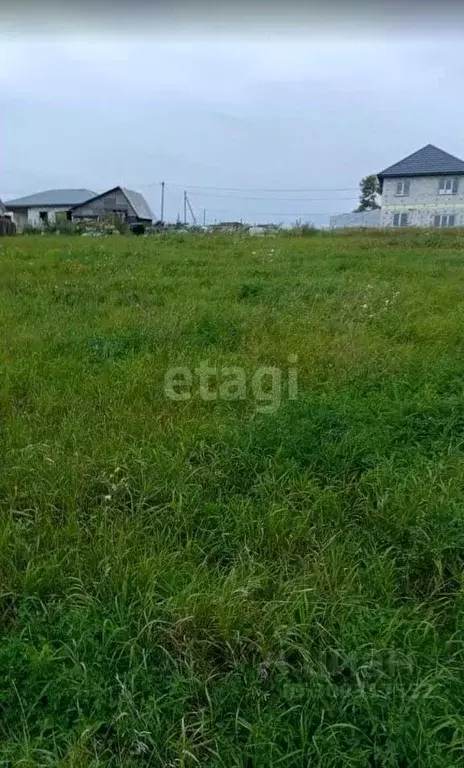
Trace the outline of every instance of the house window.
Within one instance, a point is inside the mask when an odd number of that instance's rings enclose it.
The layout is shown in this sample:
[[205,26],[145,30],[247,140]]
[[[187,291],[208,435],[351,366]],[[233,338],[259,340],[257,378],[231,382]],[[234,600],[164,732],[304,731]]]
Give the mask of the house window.
[[442,215],[434,215],[434,227],[438,227],[442,228],[447,227],[455,227],[455,214],[444,214]]
[[396,227],[407,227],[408,225],[408,217],[407,213],[395,213],[393,217],[393,226]]
[[407,196],[409,195],[410,187],[410,181],[408,180],[401,180],[396,183],[396,190],[395,195],[398,196]]
[[439,189],[438,191],[440,195],[444,195],[457,194],[459,187],[459,179],[455,178],[444,178],[439,180]]
[[48,211],[40,211],[39,213],[39,217],[42,223],[46,224],[47,222],[48,224]]

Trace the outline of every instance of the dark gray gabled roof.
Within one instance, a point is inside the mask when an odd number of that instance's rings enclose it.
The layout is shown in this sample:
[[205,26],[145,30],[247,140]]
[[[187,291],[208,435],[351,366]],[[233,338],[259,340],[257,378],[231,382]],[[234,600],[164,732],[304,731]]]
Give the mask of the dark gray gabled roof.
[[86,189],[56,189],[45,191],[8,201],[5,207],[10,208],[51,206],[72,206],[84,202],[95,195],[93,191]]
[[121,189],[135,211],[138,218],[153,221],[154,219],[154,215],[144,197],[141,193],[122,187]]
[[446,152],[431,144],[429,144],[401,160],[395,164],[389,167],[377,175],[381,182],[385,178],[409,177],[418,176],[445,175],[464,174],[464,162],[458,158]]

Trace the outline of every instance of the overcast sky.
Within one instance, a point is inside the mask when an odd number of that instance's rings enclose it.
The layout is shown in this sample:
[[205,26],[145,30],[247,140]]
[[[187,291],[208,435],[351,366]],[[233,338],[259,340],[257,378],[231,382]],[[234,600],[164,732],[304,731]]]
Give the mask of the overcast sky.
[[[103,37],[86,30],[75,33],[3,38],[0,52],[1,196],[4,200],[50,188],[83,187],[98,191],[120,184],[144,192],[158,218],[161,180],[167,182],[166,211],[169,219],[182,212],[182,191],[185,186],[199,219],[205,210],[207,220],[290,221],[300,218],[326,225],[329,213],[352,210],[356,203],[358,182],[363,175],[380,170],[430,142],[464,159],[464,104],[461,97],[464,78],[463,40],[438,31],[436,38],[404,35],[385,40],[353,35],[331,39],[293,33],[255,37],[254,33],[205,36],[198,30],[139,38],[116,31]],[[267,189],[305,191],[263,192]],[[206,186],[232,189],[197,189]]]

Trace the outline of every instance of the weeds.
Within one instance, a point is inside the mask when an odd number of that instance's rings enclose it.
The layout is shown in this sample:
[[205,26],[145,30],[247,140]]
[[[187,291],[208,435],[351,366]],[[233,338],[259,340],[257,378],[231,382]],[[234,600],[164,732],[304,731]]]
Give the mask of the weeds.
[[[42,236],[5,239],[1,253],[0,534],[0,763],[25,766],[254,766],[461,766],[464,734],[461,711],[464,686],[463,589],[464,536],[462,374],[463,258],[460,232],[440,234],[440,243],[424,233],[362,233],[316,236],[311,243],[279,234],[269,246],[256,238],[209,236],[92,239]],[[170,365],[195,365],[206,356],[213,366],[287,365],[288,354],[298,355],[299,398],[268,414],[255,413],[253,402],[174,402],[163,396],[164,373]]]

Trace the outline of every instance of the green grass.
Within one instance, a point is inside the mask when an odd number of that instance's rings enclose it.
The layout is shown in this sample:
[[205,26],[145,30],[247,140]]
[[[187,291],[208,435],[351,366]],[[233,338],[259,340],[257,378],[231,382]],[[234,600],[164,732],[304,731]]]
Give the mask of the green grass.
[[[15,237],[0,241],[0,765],[28,767],[162,766],[232,768],[462,766],[464,743],[464,408],[464,233],[413,232],[264,238],[177,236],[162,238]],[[288,355],[298,355],[299,397],[270,413],[257,412],[255,399],[174,402],[163,395],[164,374],[170,365],[244,366],[248,379],[261,364],[288,370]]]

